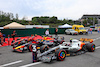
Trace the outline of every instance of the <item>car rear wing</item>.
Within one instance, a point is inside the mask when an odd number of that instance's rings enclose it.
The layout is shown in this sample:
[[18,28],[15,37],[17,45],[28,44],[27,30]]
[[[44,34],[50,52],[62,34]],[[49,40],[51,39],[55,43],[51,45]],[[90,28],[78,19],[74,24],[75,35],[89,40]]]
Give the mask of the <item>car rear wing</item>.
[[80,42],[81,41],[85,42],[83,41],[88,42],[92,43],[93,41],[93,39],[85,38],[80,38]]

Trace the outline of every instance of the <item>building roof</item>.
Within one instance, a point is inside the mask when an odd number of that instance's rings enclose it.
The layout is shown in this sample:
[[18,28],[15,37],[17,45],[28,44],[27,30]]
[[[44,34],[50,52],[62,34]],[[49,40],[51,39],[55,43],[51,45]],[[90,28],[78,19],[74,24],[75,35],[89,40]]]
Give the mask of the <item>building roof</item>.
[[100,15],[94,14],[90,14],[92,15],[85,14],[87,15],[83,15],[81,19],[92,18],[90,17],[95,18],[99,18],[100,20]]
[[93,14],[93,15],[92,14],[90,15],[86,14],[88,15],[84,15],[82,16],[100,16],[100,15]]

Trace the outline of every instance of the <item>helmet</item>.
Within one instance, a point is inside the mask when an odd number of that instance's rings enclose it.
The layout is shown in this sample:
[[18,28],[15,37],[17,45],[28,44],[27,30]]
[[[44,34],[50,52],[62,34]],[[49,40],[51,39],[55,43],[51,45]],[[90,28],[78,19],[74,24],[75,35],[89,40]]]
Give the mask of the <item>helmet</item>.
[[72,43],[72,38],[70,38],[70,43]]
[[69,39],[72,40],[72,38]]

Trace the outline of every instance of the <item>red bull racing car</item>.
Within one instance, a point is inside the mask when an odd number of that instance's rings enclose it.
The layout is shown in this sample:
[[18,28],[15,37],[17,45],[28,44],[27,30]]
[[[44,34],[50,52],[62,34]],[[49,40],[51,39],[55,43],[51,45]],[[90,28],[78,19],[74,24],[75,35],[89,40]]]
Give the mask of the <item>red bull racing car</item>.
[[64,38],[62,37],[58,37],[54,38],[47,36],[46,37],[38,35],[33,36],[35,37],[29,37],[25,39],[20,39],[16,41],[13,41],[11,45],[13,46],[13,49],[14,51],[23,52],[27,50],[32,51],[32,45],[37,44],[38,48],[37,46],[37,49],[40,49],[40,46],[45,45],[45,44],[49,46],[56,46],[64,42]]

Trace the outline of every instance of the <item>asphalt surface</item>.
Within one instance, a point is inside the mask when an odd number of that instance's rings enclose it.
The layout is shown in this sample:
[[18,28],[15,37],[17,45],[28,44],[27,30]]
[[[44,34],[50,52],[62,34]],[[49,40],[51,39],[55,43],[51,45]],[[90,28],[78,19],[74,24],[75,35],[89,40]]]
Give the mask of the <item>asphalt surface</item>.
[[94,42],[97,48],[96,48],[95,52],[87,52],[87,53],[75,56],[72,56],[66,57],[67,58],[63,61],[54,61],[51,63],[46,63],[40,62],[32,63],[32,53],[27,51],[28,52],[22,53],[14,52],[12,51],[12,47],[10,46],[0,47],[0,67],[100,67],[100,37],[99,39],[100,35],[100,34],[96,32],[93,32],[93,34],[83,35],[71,35],[59,34],[59,36],[64,36],[65,40],[65,41],[69,41],[70,38],[80,39],[81,38],[90,38],[95,40]]

